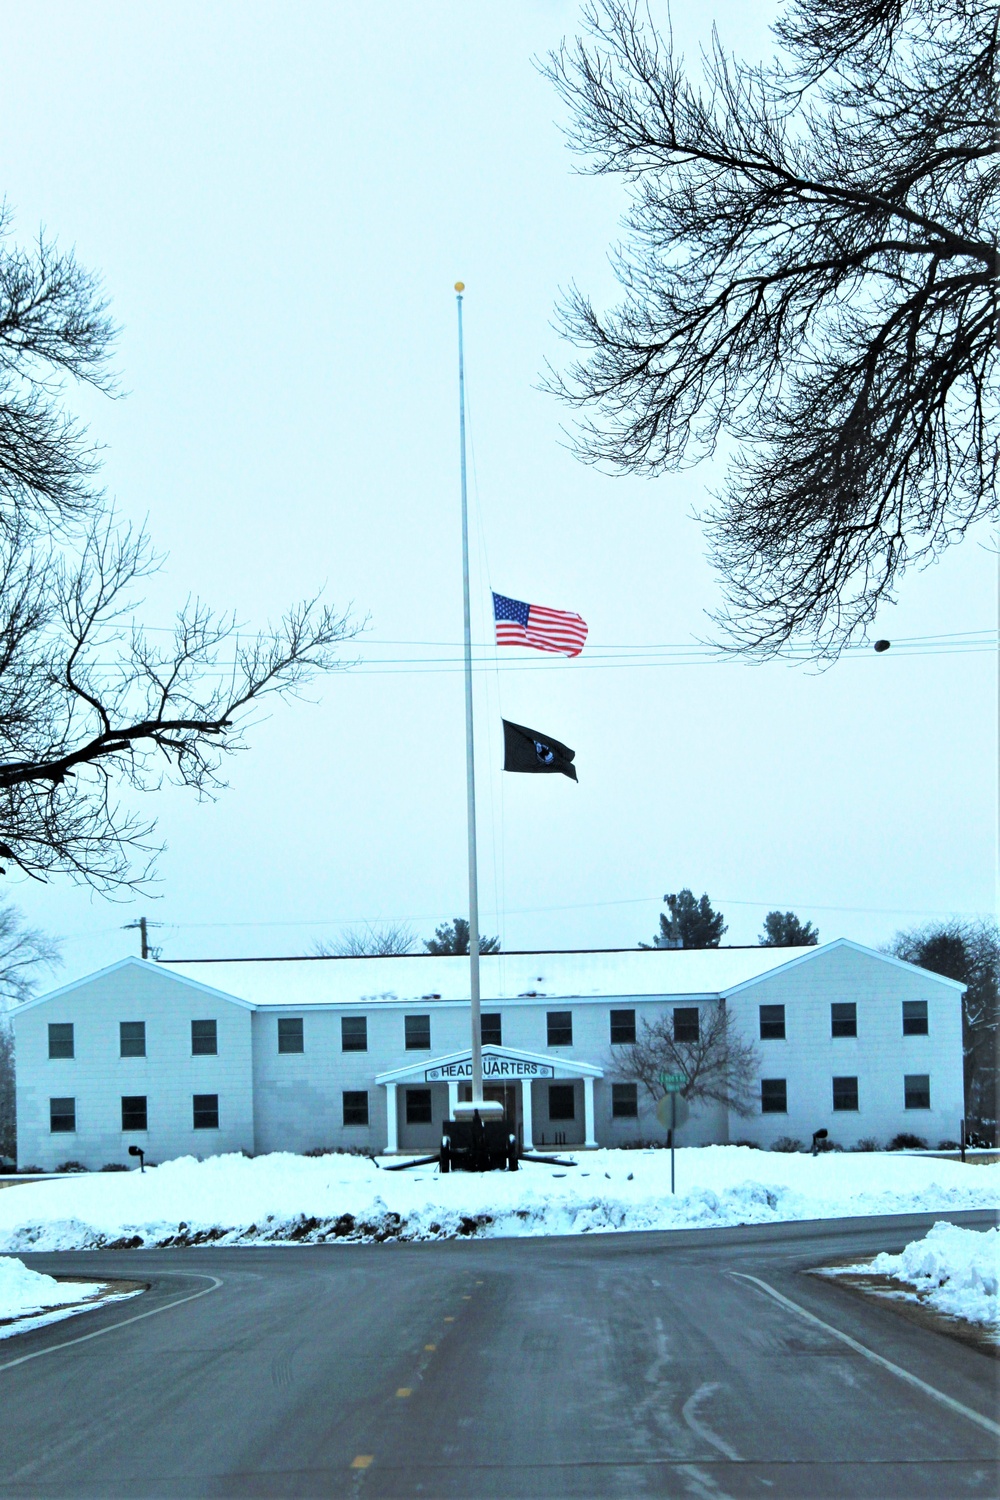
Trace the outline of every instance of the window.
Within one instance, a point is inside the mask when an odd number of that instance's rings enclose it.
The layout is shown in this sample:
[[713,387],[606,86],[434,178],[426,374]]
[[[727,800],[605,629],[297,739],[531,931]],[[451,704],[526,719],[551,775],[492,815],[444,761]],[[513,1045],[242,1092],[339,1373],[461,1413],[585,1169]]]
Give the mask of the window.
[[[342,1052],[367,1052],[367,1018],[363,1016],[343,1016],[341,1020]],[[367,1101],[365,1105],[366,1117],[364,1123],[367,1123]]]
[[304,1052],[303,1018],[278,1018],[278,1052],[287,1054]]
[[68,1058],[72,1059],[75,1055],[74,1046],[74,1023],[49,1023],[48,1030],[49,1058]]
[[699,1012],[697,1006],[688,1008],[675,1008],[673,1012],[674,1034],[674,1042],[698,1042],[700,1033],[699,1028]]
[[856,1002],[831,1003],[831,1034],[832,1038],[843,1037],[857,1037],[857,1031]]
[[570,1121],[575,1119],[575,1090],[573,1084],[550,1084],[548,1092],[548,1112],[550,1121]]
[[928,1035],[928,1018],[926,1001],[903,1002],[902,1009],[902,1023],[903,1035]]
[[147,1096],[122,1096],[121,1101],[122,1132],[147,1131]]
[[786,1079],[761,1079],[761,1113],[787,1113],[787,1088]]
[[145,1022],[120,1022],[120,1057],[146,1057]]
[[906,1075],[904,1079],[904,1104],[906,1109],[931,1109],[929,1075]]
[[367,1091],[344,1091],[342,1096],[343,1104],[343,1126],[369,1126],[369,1103]]
[[218,1050],[217,1037],[217,1022],[213,1019],[191,1021],[191,1047],[192,1055],[217,1055]]
[[50,1129],[51,1133],[66,1132],[75,1132],[76,1128],[75,1107],[75,1098],[50,1098]]
[[613,1083],[612,1088],[612,1118],[637,1118],[638,1110],[637,1085],[633,1083]]
[[761,1040],[770,1040],[785,1039],[786,1035],[785,1020],[785,1008],[783,1004],[759,1005],[759,1027]]
[[636,1043],[636,1022],[634,1009],[610,1010],[610,1040],[612,1045],[624,1045]]
[[832,1081],[832,1106],[834,1111],[857,1111],[859,1107],[858,1098],[858,1082],[857,1077],[851,1076],[835,1077]]
[[547,1012],[547,1046],[571,1046],[573,1041],[572,1024],[572,1012],[568,1011]]
[[406,1124],[428,1124],[432,1122],[432,1094],[430,1089],[419,1089],[411,1088],[406,1090]]
[[481,1041],[483,1045],[502,1045],[502,1025],[500,1013],[481,1013]]
[[429,1015],[414,1015],[405,1017],[405,1046],[407,1050],[429,1050],[431,1045],[430,1020]]
[[219,1106],[217,1094],[195,1094],[193,1098],[193,1129],[219,1129]]

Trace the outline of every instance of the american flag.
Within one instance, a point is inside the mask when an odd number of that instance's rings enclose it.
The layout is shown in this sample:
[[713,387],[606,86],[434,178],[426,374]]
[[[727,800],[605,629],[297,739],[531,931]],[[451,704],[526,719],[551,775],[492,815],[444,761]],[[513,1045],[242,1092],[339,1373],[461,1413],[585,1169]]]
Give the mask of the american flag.
[[580,615],[525,603],[494,592],[493,599],[497,645],[521,645],[569,656],[580,655],[589,629]]

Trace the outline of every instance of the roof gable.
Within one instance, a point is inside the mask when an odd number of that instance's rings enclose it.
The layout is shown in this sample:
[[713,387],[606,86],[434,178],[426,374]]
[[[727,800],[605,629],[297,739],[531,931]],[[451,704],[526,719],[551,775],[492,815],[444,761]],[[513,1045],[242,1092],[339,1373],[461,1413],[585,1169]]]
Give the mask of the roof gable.
[[811,962],[838,949],[846,949],[860,954],[868,958],[938,982],[963,993],[967,987],[964,983],[947,978],[932,971],[869,948],[853,940],[841,937],[824,944],[811,947],[804,952],[800,951],[783,963],[779,963],[764,973],[756,975],[730,987],[722,992],[724,998],[728,998],[780,973],[784,973],[799,965]]
[[175,973],[159,964],[130,956],[93,973],[82,977],[56,989],[31,999],[11,1009],[7,1014],[14,1018],[33,1008],[84,989],[124,969],[132,968],[156,974],[168,982],[172,982],[199,993],[225,1001],[247,1010],[256,1010],[256,1006],[251,1002],[200,982],[185,975]]

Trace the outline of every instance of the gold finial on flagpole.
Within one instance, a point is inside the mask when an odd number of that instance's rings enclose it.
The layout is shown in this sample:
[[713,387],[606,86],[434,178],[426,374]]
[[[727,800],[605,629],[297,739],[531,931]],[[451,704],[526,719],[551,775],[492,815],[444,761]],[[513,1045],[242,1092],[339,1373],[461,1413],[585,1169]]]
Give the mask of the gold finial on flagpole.
[[465,288],[465,284],[461,281],[457,281],[454,285],[454,290],[458,293],[464,292]]

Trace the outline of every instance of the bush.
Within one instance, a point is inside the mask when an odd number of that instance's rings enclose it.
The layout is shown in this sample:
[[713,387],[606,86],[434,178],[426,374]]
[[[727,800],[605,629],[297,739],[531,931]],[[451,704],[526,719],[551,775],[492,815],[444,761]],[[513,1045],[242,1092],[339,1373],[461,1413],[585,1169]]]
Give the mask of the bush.
[[59,1165],[54,1169],[58,1173],[83,1173],[89,1170],[80,1162],[70,1160]]
[[762,1149],[758,1142],[744,1139],[740,1139],[729,1143],[735,1146],[758,1150]]
[[891,1139],[886,1148],[890,1151],[910,1149],[927,1149],[927,1141],[923,1138],[909,1132],[901,1132]]
[[113,1172],[127,1172],[129,1169],[127,1165],[118,1163],[106,1163],[99,1170],[104,1173]]
[[949,1151],[961,1149],[959,1142],[952,1140],[941,1140],[938,1144],[937,1150],[947,1150]]
[[828,1137],[814,1142],[814,1149],[817,1154],[832,1152],[842,1152],[844,1148],[838,1143]]
[[800,1140],[786,1136],[781,1136],[772,1145],[770,1149],[773,1151],[792,1154],[799,1152],[802,1148],[802,1143]]
[[866,1137],[860,1139],[852,1149],[854,1152],[876,1152],[881,1149],[879,1143],[876,1138],[870,1137]]
[[44,1175],[44,1169],[38,1166],[32,1165],[28,1165],[18,1169],[19,1175]]

